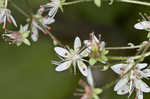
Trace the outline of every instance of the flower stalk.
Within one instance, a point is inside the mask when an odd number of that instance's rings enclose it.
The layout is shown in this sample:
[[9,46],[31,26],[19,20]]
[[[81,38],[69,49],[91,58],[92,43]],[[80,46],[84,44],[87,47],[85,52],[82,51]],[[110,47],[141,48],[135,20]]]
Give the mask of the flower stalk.
[[141,5],[150,6],[150,3],[149,2],[145,2],[136,0],[117,0],[115,1],[127,3],[137,4]]

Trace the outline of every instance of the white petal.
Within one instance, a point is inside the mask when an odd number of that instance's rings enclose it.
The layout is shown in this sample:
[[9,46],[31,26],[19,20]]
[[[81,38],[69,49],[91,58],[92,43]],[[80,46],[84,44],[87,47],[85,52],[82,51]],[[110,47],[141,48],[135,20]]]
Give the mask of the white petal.
[[89,85],[93,87],[94,87],[94,84],[92,72],[90,68],[88,68],[88,72],[87,79]]
[[142,73],[144,73],[146,77],[150,77],[150,69],[146,69],[142,71],[144,72]]
[[23,30],[25,33],[28,29],[28,26],[30,25],[26,24],[23,28]]
[[146,67],[147,67],[148,64],[146,63],[139,63],[138,65],[137,63],[138,69],[142,69]]
[[127,68],[123,68],[125,67],[123,66],[127,64],[117,64],[112,66],[111,65],[111,69],[115,72],[120,75],[124,74],[123,73],[126,69]]
[[124,95],[128,93],[129,91],[129,86],[127,85],[125,85],[117,91],[117,94],[120,95]]
[[150,92],[150,89],[146,83],[139,79],[135,79],[135,84],[136,88],[144,92]]
[[44,17],[43,20],[44,21],[41,23],[46,24],[48,25],[51,24],[55,22],[55,19],[53,18],[48,17]]
[[89,53],[89,49],[87,48],[81,52],[80,55],[83,57],[87,57]]
[[58,8],[58,6],[53,6],[55,7],[50,8],[50,10],[48,14],[48,16],[54,18],[57,12]]
[[114,91],[116,91],[123,87],[123,86],[127,84],[128,80],[129,80],[128,77],[125,77],[120,80],[118,82],[115,86],[114,89]]
[[74,49],[75,51],[79,51],[81,47],[81,42],[79,37],[76,37],[74,43]]
[[39,36],[37,35],[39,35],[38,32],[37,28],[33,26],[32,25],[31,32],[31,37],[34,42],[36,42],[37,41]]
[[143,99],[143,92],[140,90],[139,89],[136,95],[138,99]]
[[9,16],[15,26],[17,27],[17,24],[13,16],[11,15]]
[[69,68],[72,62],[73,61],[65,61],[67,62],[62,63],[56,67],[56,71],[61,71],[65,70]]
[[63,57],[67,57],[66,58],[70,56],[70,52],[69,54],[68,50],[65,49],[60,47],[55,47],[54,49],[57,54]]
[[135,28],[141,30],[146,29],[150,29],[150,22],[148,21],[143,21],[141,22],[140,22],[134,25]]
[[78,66],[81,73],[85,76],[89,75],[88,74],[87,67],[83,62],[79,60],[80,61],[77,61]]
[[93,32],[92,40],[93,40],[97,43],[99,43],[99,41],[95,35],[94,34]]
[[100,51],[102,51],[105,47],[105,42],[103,40],[100,44]]

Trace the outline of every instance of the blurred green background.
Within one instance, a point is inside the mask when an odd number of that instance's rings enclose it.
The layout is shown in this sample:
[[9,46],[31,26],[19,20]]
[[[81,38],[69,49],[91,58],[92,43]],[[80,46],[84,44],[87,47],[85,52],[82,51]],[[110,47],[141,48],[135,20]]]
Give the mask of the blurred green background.
[[[51,60],[57,59],[55,54],[53,50],[54,47],[49,37],[41,33],[40,37],[38,42],[34,43],[29,47],[24,45],[19,47],[13,45],[9,46],[1,37],[0,42],[0,63],[1,61],[0,70],[0,98],[3,99],[65,99],[79,99],[79,97],[73,97],[73,94],[79,86],[77,84],[78,78],[79,80],[79,75],[75,76],[69,71],[59,72],[54,71],[56,66],[51,64]],[[110,6],[107,1],[104,2],[102,2],[102,7],[100,8],[96,7],[92,2],[86,3],[82,3],[74,5],[64,6],[64,11],[63,13],[59,10],[56,16],[56,23],[52,24],[52,28],[51,32],[65,44],[72,45],[75,37],[78,36],[83,40],[88,39],[89,37],[89,33],[93,32],[102,34],[102,39],[106,41],[107,46],[126,46],[129,41],[135,44],[139,44],[141,41],[146,40],[146,31],[141,31],[135,30],[133,26],[141,17],[139,16],[139,12],[150,14],[150,7],[140,5],[119,3],[117,2]],[[118,76],[110,70],[106,72],[99,72],[98,70],[94,70],[94,77],[96,80],[96,86],[100,87],[110,82]],[[25,0],[14,0],[12,1],[26,12],[28,12],[30,7],[36,14],[36,11],[39,7],[39,5],[44,4],[50,0],[28,0],[28,4]],[[118,96],[113,90],[113,86],[109,89],[105,90],[103,94],[101,95],[101,99],[127,99],[127,96]],[[21,14],[9,4],[9,7],[12,11],[12,13],[16,20],[18,24],[25,24],[25,17]],[[121,55],[135,55],[130,51],[122,51],[118,53],[114,51],[110,54]],[[149,99],[150,95],[148,94],[144,94],[144,99]],[[7,27],[17,30],[10,25]],[[146,59],[147,63],[150,59]]]

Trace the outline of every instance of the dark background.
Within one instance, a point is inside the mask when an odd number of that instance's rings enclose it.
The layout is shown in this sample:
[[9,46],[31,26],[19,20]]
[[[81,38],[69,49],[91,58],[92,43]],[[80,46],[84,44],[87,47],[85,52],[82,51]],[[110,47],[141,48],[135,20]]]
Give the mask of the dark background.
[[[73,94],[78,86],[77,87],[77,82],[80,75],[74,76],[70,71],[58,72],[55,71],[55,66],[51,64],[51,60],[57,59],[55,54],[53,50],[54,47],[49,37],[40,33],[40,37],[38,42],[34,43],[32,41],[32,46],[29,47],[24,45],[17,47],[14,45],[9,46],[7,42],[5,42],[1,37],[0,42],[0,98],[3,99],[64,99],[73,99]],[[120,3],[116,2],[112,5],[108,5],[108,2],[102,2],[102,7],[100,8],[96,7],[91,1],[87,3],[82,3],[74,5],[64,6],[64,11],[63,13],[59,10],[55,18],[56,22],[52,24],[52,28],[51,32],[60,40],[65,44],[68,44],[72,46],[75,37],[78,36],[83,40],[88,39],[90,33],[94,31],[97,34],[101,33],[102,39],[106,41],[106,46],[126,46],[130,42],[137,44],[146,39],[147,32],[143,31],[135,30],[133,26],[139,21],[136,20],[140,19],[139,12],[145,13],[149,14],[150,7],[140,5]],[[110,82],[118,76],[110,70],[106,72],[99,72],[98,70],[94,70],[94,78],[96,78],[96,86],[100,87]],[[12,1],[26,12],[28,12],[30,6],[35,14],[40,4],[45,4],[49,0],[28,0],[28,4],[25,0],[14,0]],[[105,90],[100,99],[128,99],[127,95],[125,96],[119,96],[113,91],[113,87]],[[25,24],[25,17],[21,14],[8,3],[10,9],[12,10],[12,14],[15,18],[18,24]],[[119,55],[135,55],[130,51],[115,51],[110,54]],[[17,29],[8,24],[8,28],[16,30]],[[144,99],[148,99],[149,94],[144,94]],[[79,97],[74,97],[74,99],[79,99]],[[148,59],[145,60],[148,62]]]

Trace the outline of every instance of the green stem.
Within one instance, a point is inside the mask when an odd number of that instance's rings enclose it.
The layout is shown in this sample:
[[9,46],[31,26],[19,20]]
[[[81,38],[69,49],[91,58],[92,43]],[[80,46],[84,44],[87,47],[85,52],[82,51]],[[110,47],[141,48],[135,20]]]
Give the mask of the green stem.
[[70,5],[79,3],[84,2],[89,2],[94,0],[75,0],[77,1],[67,2],[61,3],[61,5]]
[[143,58],[150,56],[150,52],[146,52],[148,53],[144,53],[144,55],[131,56],[124,57],[116,56],[109,56],[107,57],[111,60],[127,60],[129,58],[135,59],[134,60],[142,58],[140,57],[145,57]]
[[14,3],[12,2],[14,1],[10,0],[9,1],[13,7],[17,10],[23,15],[28,18],[29,17],[31,17],[29,15],[20,8]]
[[104,48],[107,50],[118,50],[131,49],[137,49],[142,47],[142,45],[136,45],[138,46],[134,46],[124,47],[110,47]]
[[149,2],[145,2],[136,0],[117,0],[115,1],[121,2],[130,3],[142,5],[150,6],[150,3]]

